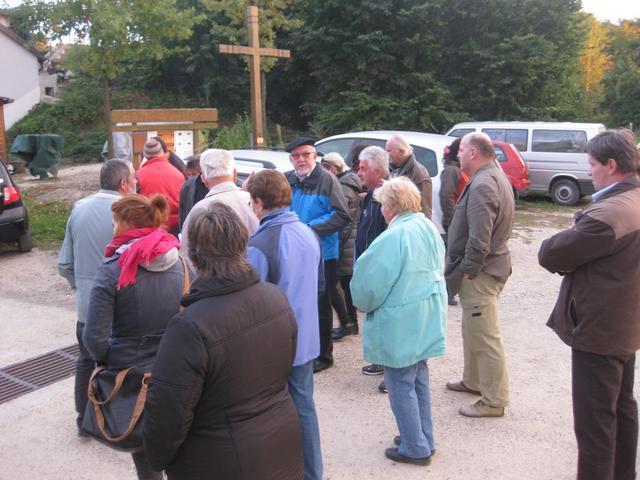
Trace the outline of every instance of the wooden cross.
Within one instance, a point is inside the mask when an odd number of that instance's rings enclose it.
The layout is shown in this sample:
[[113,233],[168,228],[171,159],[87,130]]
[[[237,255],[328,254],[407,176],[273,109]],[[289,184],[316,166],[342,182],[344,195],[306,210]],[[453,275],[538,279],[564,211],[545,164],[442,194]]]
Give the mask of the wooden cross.
[[255,146],[259,146],[264,145],[264,128],[263,124],[261,91],[260,64],[261,57],[266,56],[284,58],[290,58],[290,51],[286,50],[271,48],[261,48],[259,42],[258,7],[250,5],[247,9],[247,18],[249,34],[249,46],[228,45],[224,44],[219,45],[218,49],[220,53],[226,54],[249,55],[250,60],[251,109],[253,132],[253,142]]

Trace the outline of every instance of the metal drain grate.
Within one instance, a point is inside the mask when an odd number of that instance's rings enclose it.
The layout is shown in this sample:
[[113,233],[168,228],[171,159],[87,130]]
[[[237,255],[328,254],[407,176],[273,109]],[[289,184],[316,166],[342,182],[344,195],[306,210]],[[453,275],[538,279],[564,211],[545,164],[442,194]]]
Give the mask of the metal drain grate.
[[79,353],[78,344],[59,349],[0,369],[0,404],[50,384],[66,378],[75,374],[75,361]]

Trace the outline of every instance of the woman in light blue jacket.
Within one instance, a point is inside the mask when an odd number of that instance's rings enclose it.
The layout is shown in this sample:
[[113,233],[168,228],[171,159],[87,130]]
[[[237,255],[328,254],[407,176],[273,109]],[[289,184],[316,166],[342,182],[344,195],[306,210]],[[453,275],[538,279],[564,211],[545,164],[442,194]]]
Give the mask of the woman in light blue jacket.
[[427,358],[444,355],[446,351],[445,338],[446,334],[447,296],[443,275],[445,246],[435,226],[421,212],[419,191],[411,181],[403,177],[397,177],[384,183],[373,195],[382,207],[382,213],[389,226],[356,261],[351,287],[354,305],[366,312],[363,333],[364,359],[369,362],[383,365],[385,382],[389,391],[389,399],[400,433],[393,441],[398,447],[386,449],[385,456],[396,462],[428,465],[435,450],[431,412]]

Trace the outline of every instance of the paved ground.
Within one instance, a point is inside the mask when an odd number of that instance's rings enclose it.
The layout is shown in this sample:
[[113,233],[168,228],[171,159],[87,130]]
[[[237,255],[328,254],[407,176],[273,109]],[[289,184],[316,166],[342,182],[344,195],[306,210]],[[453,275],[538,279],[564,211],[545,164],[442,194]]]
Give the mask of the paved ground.
[[[447,380],[459,379],[462,368],[459,307],[449,308],[448,355],[430,361],[433,414],[438,452],[429,468],[395,464],[385,459],[383,453],[397,433],[387,397],[376,390],[381,377],[366,377],[359,372],[363,363],[360,337],[350,337],[335,345],[336,366],[316,376],[316,397],[320,420],[326,480],[368,479],[407,480],[428,478],[447,479],[493,478],[506,480],[543,479],[563,480],[573,478],[576,451],[572,428],[570,389],[570,352],[544,324],[555,299],[560,279],[547,273],[537,266],[537,251],[541,240],[570,222],[571,212],[524,210],[518,212],[518,225],[511,242],[514,270],[501,298],[502,328],[508,355],[511,385],[511,405],[503,419],[468,419],[457,414],[458,407],[476,397],[446,391],[444,385]],[[73,379],[68,379],[4,404],[0,408],[0,480],[43,479],[135,479],[131,458],[89,440],[79,439],[75,433],[72,391]],[[72,294],[55,272],[55,253],[37,251],[24,255],[0,251],[0,367],[73,343],[75,319]]]

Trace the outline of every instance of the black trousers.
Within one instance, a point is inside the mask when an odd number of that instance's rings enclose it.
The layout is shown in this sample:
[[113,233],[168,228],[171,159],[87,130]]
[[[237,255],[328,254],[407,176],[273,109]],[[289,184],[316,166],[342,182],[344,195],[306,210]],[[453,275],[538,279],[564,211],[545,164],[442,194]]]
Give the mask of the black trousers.
[[318,359],[325,362],[333,363],[333,346],[332,333],[333,321],[332,298],[332,292],[337,282],[337,260],[324,260],[325,292],[319,296],[318,304],[319,316],[320,352]]
[[95,364],[87,349],[85,347],[82,338],[84,327],[83,323],[77,322],[76,327],[76,335],[79,345],[79,355],[76,361],[76,371],[74,389],[75,408],[78,415],[76,420],[78,428],[81,427],[88,400],[87,393],[89,381],[92,373],[95,367]]
[[350,286],[352,275],[342,276],[339,279],[339,283],[344,296],[347,313],[350,319],[350,321],[357,324],[357,308],[353,304]]
[[590,353],[572,349],[572,374],[574,426],[578,447],[578,480],[631,480],[636,478],[635,466],[638,435],[638,408],[633,394],[634,380],[635,355],[619,356],[607,356]]
[[351,292],[349,286],[352,277],[352,275],[339,277],[332,294],[332,305],[337,314],[341,326],[345,326],[349,323],[357,323],[357,311],[352,302]]
[[156,472],[152,469],[148,463],[143,451],[131,453],[133,459],[136,470],[137,476],[139,480],[161,480],[164,478],[162,472]]

